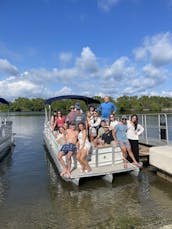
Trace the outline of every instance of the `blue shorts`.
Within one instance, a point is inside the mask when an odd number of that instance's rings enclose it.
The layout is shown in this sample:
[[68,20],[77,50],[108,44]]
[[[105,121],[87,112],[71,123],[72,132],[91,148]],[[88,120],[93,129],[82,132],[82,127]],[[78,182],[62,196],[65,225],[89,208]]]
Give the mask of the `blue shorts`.
[[69,151],[73,152],[71,153],[76,153],[76,151],[77,149],[75,144],[71,143],[66,143],[68,144],[64,144],[61,149],[60,152],[61,150],[64,154],[68,154]]
[[119,146],[122,147],[131,148],[130,142],[128,141],[119,141]]

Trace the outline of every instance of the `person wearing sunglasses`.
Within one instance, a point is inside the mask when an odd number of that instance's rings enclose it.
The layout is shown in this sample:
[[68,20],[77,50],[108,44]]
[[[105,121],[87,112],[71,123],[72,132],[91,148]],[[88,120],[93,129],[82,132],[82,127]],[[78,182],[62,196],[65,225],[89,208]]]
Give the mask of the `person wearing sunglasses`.
[[65,122],[67,123],[68,127],[70,123],[74,122],[76,115],[75,107],[76,106],[72,105],[70,106],[70,110],[66,117]]
[[55,119],[54,129],[56,125],[58,128],[64,125],[65,121],[65,117],[63,115],[61,111],[57,111],[57,115]]
[[126,134],[127,132],[127,117],[124,115],[123,115],[120,120],[118,124],[115,126],[114,133],[114,139],[117,145],[118,143],[120,147],[123,155],[124,167],[125,168],[129,167],[128,166],[127,163],[128,165],[127,155],[129,154],[130,157],[135,165],[140,168],[141,166],[141,164],[137,161],[136,160],[133,153],[131,149],[131,146]]
[[100,127],[101,119],[99,116],[98,112],[94,111],[93,113],[93,117],[88,124],[89,128],[89,132],[90,142],[93,142],[96,137],[97,136],[99,127]]

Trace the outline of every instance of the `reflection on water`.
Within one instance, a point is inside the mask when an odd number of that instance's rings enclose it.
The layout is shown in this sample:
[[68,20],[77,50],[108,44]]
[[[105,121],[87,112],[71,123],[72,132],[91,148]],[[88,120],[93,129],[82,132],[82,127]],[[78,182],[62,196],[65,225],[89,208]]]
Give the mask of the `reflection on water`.
[[128,174],[123,174],[115,176],[113,184],[107,183],[100,178],[86,179],[81,180],[81,187],[74,186],[70,183],[64,182],[59,176],[55,167],[50,158],[43,144],[42,134],[43,126],[43,117],[28,117],[13,117],[15,122],[16,142],[16,146],[13,153],[0,164],[0,228],[15,228],[19,229],[32,228],[58,228],[62,229],[71,228],[120,228],[124,229],[137,228],[156,228],[166,224],[172,224],[172,184],[165,181],[157,176],[148,168],[143,169],[138,178]]
[[[171,216],[172,210],[172,194],[171,189],[172,185],[158,178],[153,174],[148,171],[148,169],[143,169],[138,178],[133,177],[130,175],[118,175],[113,183],[114,184],[108,184],[99,178],[87,180],[87,182],[83,182],[80,187],[72,187],[72,185],[64,182],[60,179],[54,167],[50,161],[48,164],[50,181],[49,185],[50,197],[53,203],[59,203],[54,205],[54,211],[57,215],[58,220],[63,221],[64,228],[132,228],[134,225],[134,228],[157,228],[164,224],[172,222]],[[162,188],[163,183],[167,184],[168,187],[165,192]],[[158,183],[160,187],[156,187]],[[79,216],[79,222],[77,221]]]

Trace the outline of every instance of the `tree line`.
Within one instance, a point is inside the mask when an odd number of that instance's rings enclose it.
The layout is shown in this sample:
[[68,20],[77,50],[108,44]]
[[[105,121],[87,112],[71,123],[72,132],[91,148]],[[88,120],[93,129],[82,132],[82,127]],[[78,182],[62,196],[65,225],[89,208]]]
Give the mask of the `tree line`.
[[[172,112],[172,98],[168,97],[154,96],[140,96],[142,97],[134,96],[124,96],[120,97],[115,100],[111,97],[110,96],[110,101],[114,103],[118,108],[118,113],[131,113],[158,112]],[[44,111],[45,101],[44,99],[40,98],[36,98],[32,99],[19,97],[12,102],[10,102],[10,108],[9,106],[10,111],[15,112],[33,112],[37,111],[41,112]],[[69,110],[70,105],[76,104],[76,100],[67,99],[69,100],[61,101],[56,101],[52,103],[52,109],[61,110],[66,114]],[[81,107],[84,111],[87,109],[86,105],[83,101],[79,101]],[[101,104],[104,100],[103,98],[99,96],[98,96],[93,97],[99,100]],[[0,111],[4,111],[5,107],[3,104],[0,104]]]

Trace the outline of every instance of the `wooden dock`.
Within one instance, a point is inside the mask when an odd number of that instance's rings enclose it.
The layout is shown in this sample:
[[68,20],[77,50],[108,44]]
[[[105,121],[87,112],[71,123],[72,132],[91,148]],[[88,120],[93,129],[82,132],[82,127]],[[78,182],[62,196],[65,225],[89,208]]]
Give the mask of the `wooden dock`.
[[151,147],[150,152],[149,161],[150,159],[150,165],[151,165],[157,169],[157,175],[158,175],[169,181],[172,181],[172,149],[172,145],[165,145],[167,146],[163,146]]

